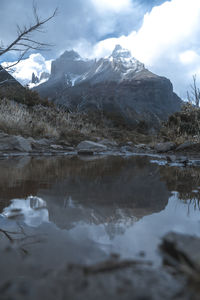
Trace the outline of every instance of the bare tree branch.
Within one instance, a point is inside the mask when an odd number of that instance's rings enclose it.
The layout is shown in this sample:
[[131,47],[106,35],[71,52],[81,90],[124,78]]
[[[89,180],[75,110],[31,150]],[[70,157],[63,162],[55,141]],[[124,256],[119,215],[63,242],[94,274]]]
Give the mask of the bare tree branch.
[[[32,25],[27,28],[26,25],[23,30],[18,27],[18,37],[9,45],[4,49],[2,50],[0,50],[0,56],[1,56],[10,51],[15,47],[20,45],[22,39],[23,41],[23,39],[28,43],[22,44],[23,48],[18,49],[17,51],[24,51],[24,47],[27,48],[31,46],[30,43],[30,42],[41,46],[45,46],[49,45],[47,44],[40,43],[34,40],[34,41],[28,38],[31,33],[32,33],[43,26],[46,23],[54,17],[55,17],[56,13],[57,13],[57,9],[56,9],[51,16],[45,19],[41,20],[39,18],[37,15],[35,15],[36,22]],[[36,14],[36,11],[34,9],[34,14]]]
[[21,28],[18,24],[17,27],[17,37],[15,40],[5,47],[4,47],[2,42],[1,41],[0,50],[0,57],[11,51],[19,52],[20,53],[18,57],[17,61],[1,70],[0,71],[0,72],[4,70],[5,69],[9,69],[13,67],[19,63],[22,60],[29,50],[49,50],[49,48],[53,46],[53,45],[46,43],[40,42],[30,37],[36,31],[41,31],[42,28],[44,24],[45,24],[56,16],[58,9],[56,8],[51,15],[47,18],[41,19],[38,14],[37,8],[35,4],[33,4],[33,8],[34,22],[29,26],[23,26],[23,28]]
[[192,76],[193,81],[191,85],[190,84],[191,96],[187,90],[187,98],[189,102],[193,102],[197,107],[199,107],[200,99],[200,90],[197,86],[197,79],[196,74]]

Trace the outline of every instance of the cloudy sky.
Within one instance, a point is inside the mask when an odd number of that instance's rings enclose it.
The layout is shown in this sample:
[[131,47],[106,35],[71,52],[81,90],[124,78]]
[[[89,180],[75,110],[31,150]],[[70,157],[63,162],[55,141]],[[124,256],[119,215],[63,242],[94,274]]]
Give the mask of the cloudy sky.
[[[38,39],[55,45],[51,51],[42,53],[42,56],[39,55],[31,56],[30,60],[23,63],[18,70],[18,75],[26,77],[29,67],[36,70],[41,62],[40,69],[44,70],[48,69],[50,65],[49,60],[58,57],[64,50],[75,48],[82,56],[93,57],[99,57],[109,55],[116,44],[120,44],[125,47],[131,50],[132,54],[141,61],[152,71],[160,75],[168,77],[174,85],[174,89],[181,97],[185,97],[186,91],[194,73],[200,78],[200,0],[173,0],[169,1],[161,0],[36,0],[39,11],[39,16],[44,17],[50,15],[56,6],[59,11],[58,16],[45,25],[45,33],[36,35]],[[16,24],[29,24],[32,18],[32,0],[0,0],[0,39],[6,44],[10,42],[15,37],[16,31]],[[14,53],[0,59],[10,61],[15,61]]]

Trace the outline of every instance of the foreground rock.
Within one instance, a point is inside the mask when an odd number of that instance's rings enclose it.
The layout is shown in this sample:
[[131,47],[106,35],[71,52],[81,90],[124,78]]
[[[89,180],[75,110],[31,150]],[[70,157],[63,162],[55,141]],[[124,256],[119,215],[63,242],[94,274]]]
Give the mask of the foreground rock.
[[197,288],[189,283],[188,278],[194,280],[194,277],[198,279],[200,262],[199,260],[200,240],[199,238],[174,233],[170,233],[165,236],[163,240],[161,249],[164,257],[164,262],[173,267],[156,267],[145,261],[125,260],[121,260],[115,256],[110,257],[108,260],[98,263],[86,266],[82,265],[71,265],[67,264],[54,270],[42,271],[35,261],[25,259],[17,253],[17,247],[9,247],[8,240],[3,251],[2,243],[0,248],[1,254],[0,266],[1,270],[0,287],[1,299],[30,300],[41,300],[45,298],[49,300],[61,300],[68,299],[72,300],[93,299],[99,300],[103,299],[108,300],[128,299],[137,300],[169,300],[173,299],[180,300],[195,300],[199,299],[199,292]]
[[121,262],[109,260],[106,262],[90,266],[66,266],[61,269],[41,275],[18,278],[14,278],[7,283],[1,280],[0,285],[1,295],[2,299],[29,300],[41,300],[45,298],[51,300],[57,299],[58,300],[70,299],[71,300],[75,299],[80,300],[85,299],[92,300],[94,299],[99,300],[103,299],[108,300],[128,299],[136,300],[147,299],[158,300],[162,299],[165,300],[174,299],[181,300],[196,299],[192,295],[190,291],[185,288],[185,279],[175,278],[160,267],[156,269],[146,264],[142,264],[132,261],[123,261]]
[[0,135],[0,151],[14,151],[29,152],[32,150],[31,143],[26,139],[20,136],[10,136],[6,134],[2,133]]
[[179,145],[176,149],[176,151],[181,151],[189,148],[194,145],[195,145],[195,143],[191,141],[187,141]]
[[199,280],[200,278],[200,239],[196,237],[183,234],[172,233],[168,233],[163,239],[163,243],[162,241],[161,249],[164,257],[164,262],[170,265],[178,267],[184,271],[184,268],[186,272],[186,266],[188,271],[195,272],[195,271],[199,273]]
[[172,142],[166,142],[164,143],[160,143],[156,144],[154,148],[157,152],[162,153],[170,151],[174,149],[175,149],[176,145]]
[[31,137],[27,138],[20,136],[9,135],[3,132],[0,132],[0,154],[2,155],[22,153],[37,154],[47,153],[54,154],[58,153],[70,152],[75,151],[74,147],[69,146],[68,143],[64,143],[60,144],[59,141],[58,141],[51,139],[44,138],[40,139],[35,139]]

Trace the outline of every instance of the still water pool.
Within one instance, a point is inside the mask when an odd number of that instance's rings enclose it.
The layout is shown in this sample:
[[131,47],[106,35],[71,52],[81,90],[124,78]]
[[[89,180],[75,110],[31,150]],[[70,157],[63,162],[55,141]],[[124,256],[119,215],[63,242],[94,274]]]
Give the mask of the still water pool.
[[200,212],[199,208],[200,190],[200,167],[183,167],[158,164],[149,157],[138,156],[132,157],[111,157],[94,158],[63,157],[57,158],[28,158],[30,157],[0,160],[0,228],[9,233],[9,237],[0,231],[1,247],[11,239],[16,242],[23,253],[31,255],[41,267],[53,267],[61,265],[65,262],[82,263],[92,263],[104,259],[112,254],[117,254],[124,258],[152,260],[155,264],[160,262],[158,247],[163,235],[170,231],[193,234],[200,236]]

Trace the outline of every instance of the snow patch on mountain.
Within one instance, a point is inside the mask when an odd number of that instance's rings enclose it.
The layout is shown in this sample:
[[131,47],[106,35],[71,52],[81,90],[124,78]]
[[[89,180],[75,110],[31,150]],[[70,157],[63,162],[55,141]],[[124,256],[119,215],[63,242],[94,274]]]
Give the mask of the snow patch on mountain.
[[130,51],[121,47],[120,45],[116,45],[115,49],[109,57],[99,59],[95,61],[92,67],[89,71],[78,78],[75,84],[80,83],[84,81],[89,81],[94,84],[99,82],[108,81],[115,81],[120,82],[124,80],[131,80],[135,74],[145,69],[144,64],[140,62],[132,56]]
[[48,81],[48,78],[40,80],[38,83],[31,83],[33,82],[28,83],[28,87],[31,89],[40,85],[41,84],[46,83],[44,82]]

